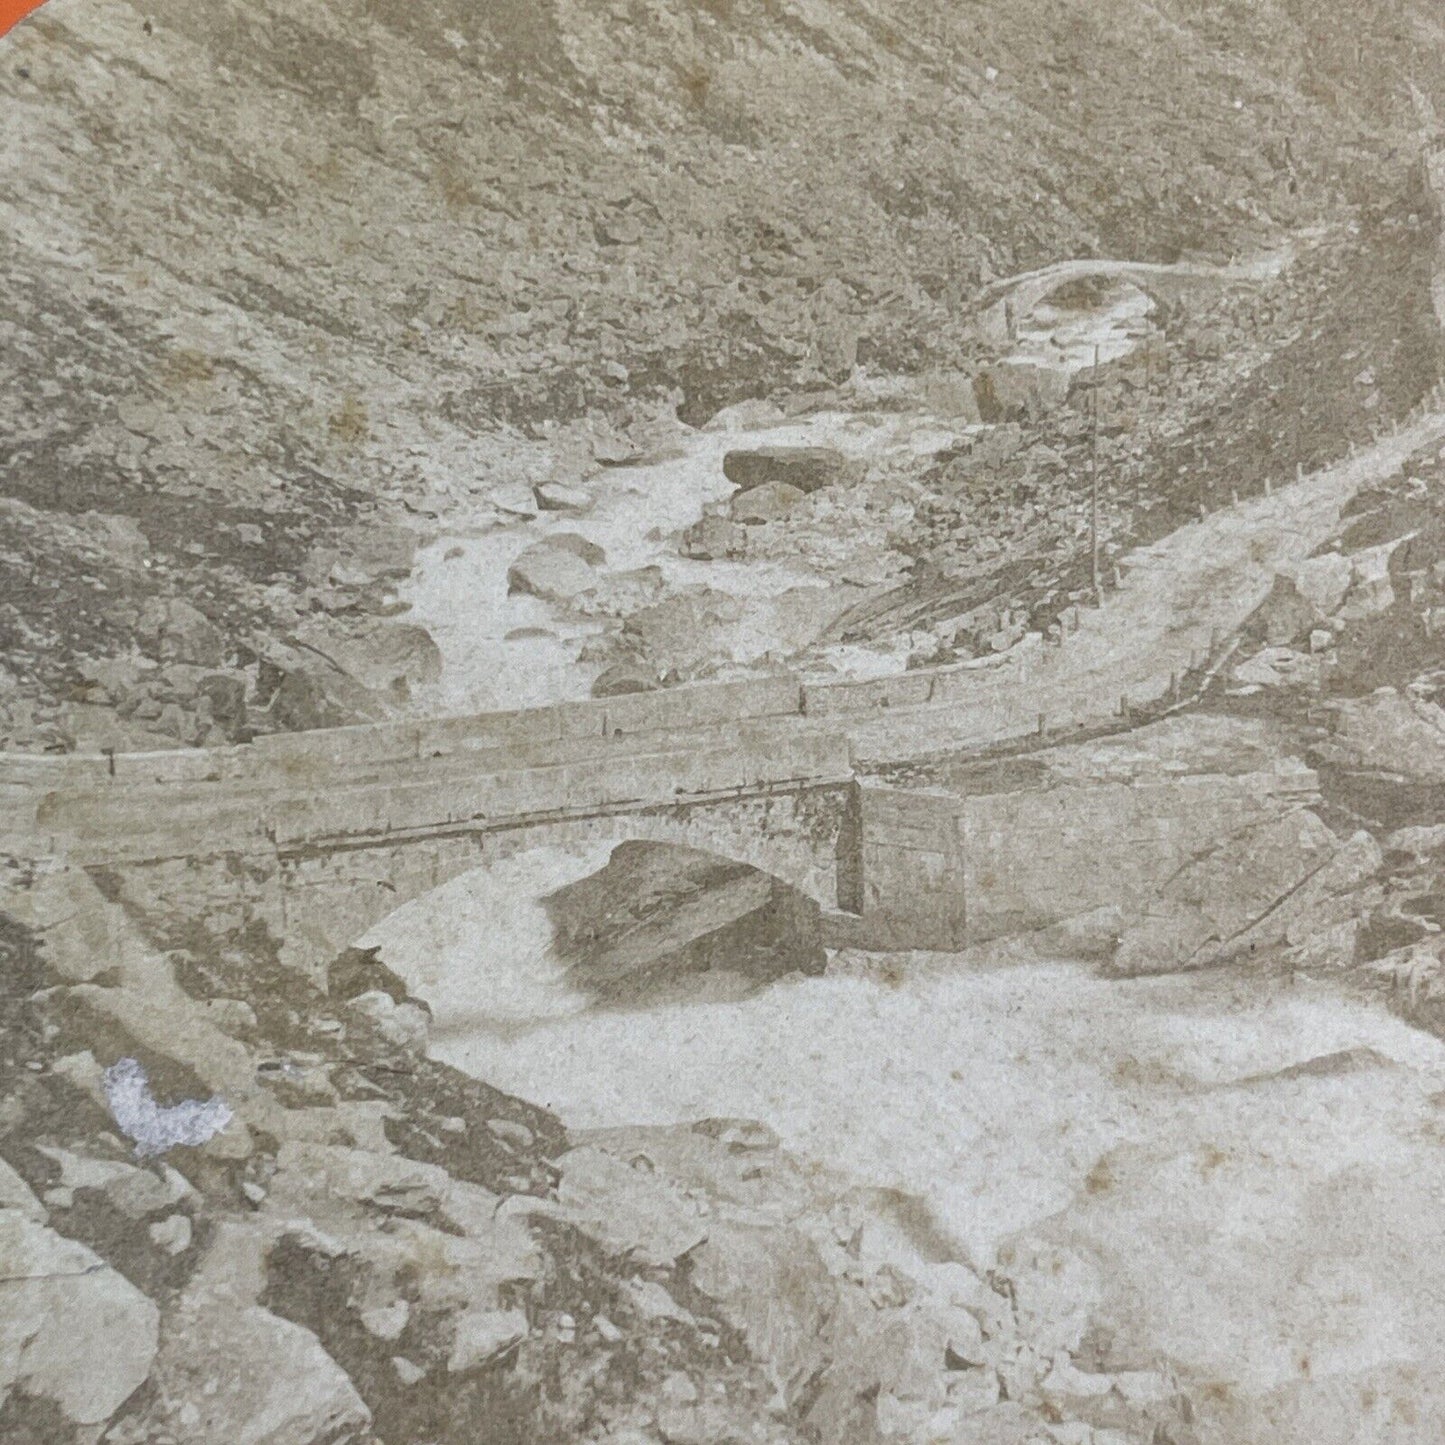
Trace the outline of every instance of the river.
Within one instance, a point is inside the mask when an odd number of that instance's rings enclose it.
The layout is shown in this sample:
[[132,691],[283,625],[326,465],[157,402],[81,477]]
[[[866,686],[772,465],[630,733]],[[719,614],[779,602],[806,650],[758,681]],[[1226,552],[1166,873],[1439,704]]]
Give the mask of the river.
[[[412,576],[399,591],[412,619],[426,628],[441,649],[442,681],[417,690],[412,705],[422,715],[534,706],[587,696],[602,665],[583,660],[584,650],[608,625],[602,616],[589,617],[508,589],[508,570],[523,551],[557,533],[572,533],[603,549],[605,577],[656,567],[664,595],[702,586],[745,603],[745,617],[716,637],[723,676],[748,670],[769,655],[784,655],[796,647],[796,613],[787,596],[801,588],[826,589],[835,584],[860,526],[857,518],[841,517],[829,562],[693,560],[678,553],[677,536],[736,489],[723,475],[722,459],[731,449],[761,446],[829,446],[859,460],[923,458],[954,443],[962,432],[986,430],[914,409],[898,413],[826,411],[760,425],[681,430],[672,454],[644,464],[604,468],[585,483],[592,502],[582,514],[544,511],[532,518],[510,517],[483,506],[473,520],[458,519],[419,552]],[[1105,361],[1129,354],[1149,332],[1149,300],[1124,285],[1107,291],[1094,308],[1062,311],[1043,303],[1020,327],[1013,357],[1072,375],[1091,363],[1096,345]],[[902,671],[907,662],[908,638],[893,646],[832,648],[820,660],[836,675],[859,677]]]
[[[607,847],[535,850],[475,871],[400,909],[363,938],[433,1009],[432,1053],[491,1084],[549,1107],[575,1130],[732,1116],[762,1120],[796,1156],[859,1182],[920,1195],[977,1267],[1032,1244],[1062,1243],[1090,1264],[1082,1302],[1144,1365],[1162,1361],[1206,1390],[1213,1416],[1200,1424],[1207,1445],[1412,1445],[1445,1437],[1433,1376],[1445,1333],[1445,1046],[1331,979],[1218,972],[1135,980],[1108,979],[1083,962],[1001,948],[994,956],[912,955],[878,968],[839,956],[822,977],[792,977],[743,999],[600,1011],[567,982],[541,899],[605,862]],[[594,510],[581,519],[551,517],[438,539],[412,581],[411,600],[448,659],[443,689],[454,706],[514,705],[585,694],[591,677],[576,655],[587,636],[535,599],[507,594],[504,571],[520,550],[550,530],[576,531],[606,548],[613,569],[656,566],[679,584],[696,579],[748,599],[765,634],[768,600],[798,585],[827,585],[782,565],[696,564],[678,556],[669,537],[730,491],[719,466],[725,449],[747,442],[827,442],[856,454],[935,444],[933,419],[824,415],[762,431],[693,433],[680,459],[607,471]],[[1024,354],[1051,346],[1075,369],[1092,350],[1093,333],[1075,317],[1044,318],[1019,338]],[[461,564],[476,585],[460,607],[451,570]],[[549,637],[509,638],[518,628],[545,629]]]
[[[847,970],[784,980],[742,1001],[596,1011],[564,981],[540,898],[603,862],[605,850],[538,850],[475,872],[400,910],[365,938],[434,1010],[433,1054],[499,1087],[547,1106],[575,1129],[732,1116],[763,1120],[795,1154],[865,1183],[920,1194],[980,1266],[1027,1240],[1062,1240],[1096,1266],[1097,1308],[1140,1354],[1253,1398],[1309,1380],[1302,1419],[1327,1419],[1350,1376],[1411,1371],[1445,1346],[1445,1045],[1327,982],[1262,980],[1220,973],[1126,981],[1104,978],[1077,961],[1003,953],[991,961],[916,954],[885,975]],[[1237,1439],[1314,1442],[1314,1425]],[[1424,1440],[1418,1434],[1338,1435],[1318,1439]]]

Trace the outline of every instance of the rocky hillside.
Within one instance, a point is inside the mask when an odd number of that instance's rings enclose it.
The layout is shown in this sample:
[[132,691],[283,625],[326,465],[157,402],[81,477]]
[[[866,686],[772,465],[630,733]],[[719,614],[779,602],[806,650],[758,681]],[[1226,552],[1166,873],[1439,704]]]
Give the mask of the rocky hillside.
[[[1123,1445],[1189,1441],[1190,1398],[1168,1371],[1086,1342],[1076,1260],[1064,1249],[1023,1250],[984,1272],[916,1196],[862,1186],[789,1155],[766,1126],[737,1118],[569,1135],[551,1115],[430,1059],[428,1012],[370,952],[345,953],[315,982],[276,966],[273,939],[202,903],[184,870],[159,869],[149,885],[68,871],[8,877],[0,898],[0,955],[8,998],[0,1017],[0,1273],[9,1292],[0,1325],[0,1438],[23,1445],[207,1445],[232,1437],[275,1445],[582,1445],[873,1445],[961,1438]],[[735,879],[700,907],[697,859],[684,855],[671,884],[654,888],[647,925],[681,960],[736,930]],[[609,936],[636,925],[609,915]]]
[[[7,116],[0,188],[5,223],[0,472],[1,638],[15,689],[42,706],[5,726],[13,740],[67,746],[62,706],[112,695],[76,659],[134,647],[151,659],[215,670],[214,646],[163,644],[178,599],[213,623],[230,680],[200,707],[195,678],[146,693],[138,726],[184,742],[236,734],[236,675],[293,624],[298,581],[367,583],[333,604],[359,613],[365,649],[391,573],[344,540],[345,523],[374,512],[431,511],[509,481],[540,446],[560,470],[628,454],[651,419],[701,421],[724,402],[841,379],[858,363],[883,374],[967,358],[966,302],[987,278],[1068,255],[1229,255],[1372,194],[1415,121],[1409,84],[1440,93],[1438,17],[1420,0],[1320,8],[1294,0],[1261,5],[893,5],[736,0],[719,3],[410,5],[352,0],[257,6],[55,0],[6,39],[0,89]],[[331,717],[302,686],[269,725],[314,725]],[[435,666],[423,647],[396,666],[382,641],[384,672],[417,683]]]

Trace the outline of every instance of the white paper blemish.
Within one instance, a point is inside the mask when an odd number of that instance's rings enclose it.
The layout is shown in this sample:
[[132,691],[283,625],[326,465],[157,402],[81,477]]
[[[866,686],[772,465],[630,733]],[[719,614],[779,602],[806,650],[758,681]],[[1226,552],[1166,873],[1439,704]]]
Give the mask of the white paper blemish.
[[104,1088],[111,1112],[122,1132],[135,1143],[137,1156],[144,1158],[154,1157],[180,1145],[198,1146],[205,1143],[226,1128],[233,1116],[230,1107],[219,1096],[206,1100],[187,1100],[171,1106],[160,1106],[152,1095],[146,1073],[139,1060],[124,1057],[104,1072]]

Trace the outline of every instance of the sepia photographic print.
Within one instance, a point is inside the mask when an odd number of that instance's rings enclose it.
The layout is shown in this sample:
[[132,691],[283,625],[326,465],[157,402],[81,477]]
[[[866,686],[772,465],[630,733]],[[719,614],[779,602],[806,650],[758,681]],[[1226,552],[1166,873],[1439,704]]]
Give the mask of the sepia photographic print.
[[0,5],[0,1441],[7,1445],[1442,1445],[1445,1420],[1445,5],[1415,0],[10,0]]

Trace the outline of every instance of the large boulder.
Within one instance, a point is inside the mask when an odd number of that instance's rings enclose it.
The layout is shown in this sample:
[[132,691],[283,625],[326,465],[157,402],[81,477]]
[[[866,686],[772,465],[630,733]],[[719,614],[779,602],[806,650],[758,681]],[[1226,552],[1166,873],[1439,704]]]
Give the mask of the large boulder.
[[666,1181],[639,1170],[599,1148],[584,1147],[569,1151],[556,1162],[560,1173],[556,1194],[558,1217],[568,1220],[612,1252],[631,1257],[648,1267],[669,1267],[703,1241],[708,1233],[708,1224],[696,1203]]
[[280,1318],[258,1305],[242,1305],[221,1293],[208,1291],[184,1298],[167,1322],[154,1372],[155,1408],[175,1445],[210,1445],[223,1440],[235,1445],[341,1445],[364,1439],[371,1422],[370,1412],[349,1379],[309,1330]]
[[321,627],[304,629],[297,646],[276,642],[268,643],[259,668],[255,692],[256,707],[266,712],[274,729],[297,731],[338,726],[383,718],[386,710],[371,691],[329,657],[332,635]]
[[732,520],[744,524],[757,524],[783,520],[805,495],[802,490],[788,482],[774,481],[737,493],[729,508]]
[[216,671],[205,674],[197,683],[197,693],[209,703],[211,718],[232,737],[246,724],[248,681],[244,673]]
[[567,603],[596,586],[599,578],[593,567],[573,550],[542,542],[527,548],[514,561],[508,571],[508,588],[510,593],[534,596],[550,602]]
[[821,446],[805,447],[777,446],[727,452],[723,461],[724,475],[744,492],[771,482],[784,482],[805,494],[832,485],[859,480],[864,469],[836,449]]
[[91,511],[81,515],[77,520],[78,524],[97,534],[100,549],[113,564],[129,570],[140,570],[151,551],[149,539],[134,519],[120,515]]
[[825,965],[819,905],[778,879],[748,865],[680,845],[635,841],[619,844],[603,869],[552,894],[544,901],[554,927],[558,954],[569,966],[573,981],[604,1002],[632,1000],[664,992],[688,996],[718,987],[732,993],[795,972],[820,973]]
[[1353,565],[1350,559],[1340,552],[1327,552],[1293,564],[1287,569],[1287,573],[1300,594],[1310,602],[1322,615],[1329,616],[1337,610],[1343,601],[1352,581]]
[[62,1236],[29,1216],[29,1209],[0,1209],[0,1287],[4,1292],[0,1312],[0,1407],[14,1390],[52,1403],[73,1426],[96,1426],[109,1419],[148,1377],[157,1353],[160,1314],[155,1304],[87,1247]]
[[323,644],[328,655],[348,674],[368,690],[385,693],[408,693],[413,686],[431,684],[440,680],[443,669],[442,653],[425,627],[411,623],[372,621],[348,633],[327,638]]
[[941,481],[946,490],[959,491],[975,477],[1002,467],[1023,449],[1023,433],[1019,424],[1010,422],[993,426],[982,433],[970,436],[959,443],[943,465]]
[[538,505],[542,511],[559,512],[582,512],[591,508],[593,500],[590,494],[582,488],[565,482],[553,480],[539,485],[534,489]]
[[294,663],[284,667],[274,664],[262,668],[263,694],[271,721],[282,731],[302,731],[342,726],[360,720],[357,712],[336,696],[331,670],[314,664]]
[[459,1315],[455,1323],[452,1348],[446,1366],[448,1373],[459,1374],[486,1365],[524,1339],[528,1332],[528,1321],[525,1312],[519,1309],[484,1309],[467,1310]]
[[919,397],[925,409],[934,416],[971,425],[981,421],[976,390],[971,375],[959,372],[936,372],[922,378],[919,384]]
[[538,515],[540,509],[533,488],[525,483],[517,482],[498,486],[490,495],[491,504],[506,516],[531,520]]
[[724,407],[707,420],[702,429],[708,432],[743,432],[776,425],[784,419],[784,413],[775,403],[762,399],[749,399]]
[[569,551],[594,568],[603,566],[606,562],[606,551],[599,545],[578,533],[568,532],[553,532],[547,535],[546,544],[550,547]]
[[1339,614],[1348,621],[1361,621],[1387,611],[1395,602],[1395,592],[1391,574],[1391,559],[1399,543],[1392,541],[1357,552],[1351,558],[1352,571],[1350,585]]
[[789,1232],[717,1223],[692,1256],[691,1280],[697,1289],[714,1301],[725,1318],[741,1333],[754,1356],[762,1362],[781,1398],[795,1405],[831,1361],[827,1328],[838,1307],[838,1290],[810,1242]]
[[21,1175],[0,1157],[0,1210],[17,1212],[26,1219],[44,1223],[46,1211]]
[[626,620],[622,633],[640,656],[663,675],[672,670],[684,676],[694,676],[716,655],[729,632],[744,622],[749,612],[748,603],[711,587],[682,590],[649,606],[638,608]]
[[658,690],[660,686],[656,673],[636,664],[624,661],[608,666],[595,679],[591,688],[591,695],[596,698],[605,698]]
[[1283,907],[1318,873],[1333,889],[1370,872],[1370,860],[1357,858],[1358,844],[1351,847],[1337,869],[1325,872],[1344,846],[1314,812],[1302,810],[1274,818],[1209,850],[1181,868],[1151,902],[1145,915],[1122,932],[1113,967],[1124,974],[1144,974],[1215,963],[1253,945],[1281,942],[1295,918],[1294,910]]
[[682,548],[684,555],[696,560],[724,560],[744,556],[747,545],[746,533],[742,523],[716,514],[706,514],[683,533]]

